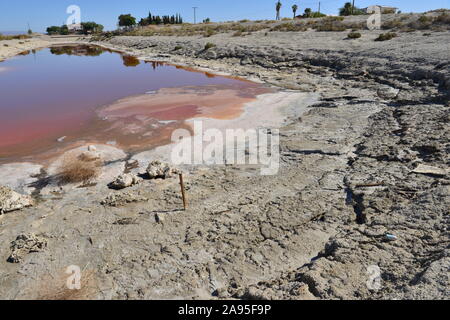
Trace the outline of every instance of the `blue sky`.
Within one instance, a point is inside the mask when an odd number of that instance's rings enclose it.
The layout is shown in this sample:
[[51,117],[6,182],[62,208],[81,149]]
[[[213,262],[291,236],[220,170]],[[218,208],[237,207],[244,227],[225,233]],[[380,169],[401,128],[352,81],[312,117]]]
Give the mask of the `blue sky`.
[[[118,14],[130,13],[138,18],[146,16],[149,10],[153,13],[159,15],[180,13],[188,23],[193,21],[193,6],[198,6],[198,21],[208,17],[213,21],[224,21],[246,19],[273,19],[275,15],[274,8],[276,0],[0,0],[0,31],[23,31],[27,29],[27,23],[30,23],[32,30],[42,32],[50,25],[61,25],[67,20],[66,8],[73,3],[81,7],[82,21],[95,21],[104,25],[107,30],[115,29]],[[374,4],[398,6],[403,12],[421,12],[441,8],[450,8],[450,0],[356,0],[355,6],[366,7]],[[282,17],[292,17],[291,6],[296,3],[299,7],[302,13],[305,7],[310,7],[317,10],[319,0],[282,0],[283,5],[282,12]],[[322,12],[329,14],[337,14],[338,10],[347,0],[321,0]]]

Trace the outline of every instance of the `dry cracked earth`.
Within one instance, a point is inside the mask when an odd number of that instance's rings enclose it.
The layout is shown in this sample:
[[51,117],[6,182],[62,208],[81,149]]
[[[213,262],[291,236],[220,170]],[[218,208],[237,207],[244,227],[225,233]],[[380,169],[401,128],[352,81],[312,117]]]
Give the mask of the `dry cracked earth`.
[[[255,33],[240,39],[223,33],[210,37],[115,37],[96,43],[140,56],[259,80],[286,91],[313,92],[318,99],[301,114],[294,105],[284,111],[286,118],[281,128],[281,168],[276,176],[261,176],[255,166],[185,167],[189,208],[183,212],[177,179],[155,180],[141,179],[140,183],[120,191],[109,190],[106,185],[74,188],[69,192],[39,195],[39,189],[45,182],[45,171],[35,184],[36,205],[0,216],[0,297],[6,299],[39,298],[144,299],[448,299],[450,258],[449,237],[450,180],[449,175],[450,32],[434,32],[425,38],[420,31],[401,34],[392,41],[374,42],[377,32],[364,31],[361,40],[345,40],[344,33],[307,31],[303,33]],[[64,290],[65,267],[78,264],[83,270],[83,289],[75,294]],[[372,277],[370,266],[379,267],[381,278]],[[13,251],[19,256],[19,264],[9,261]],[[205,42],[215,43],[215,47],[205,50]],[[174,53],[175,45],[183,48]]]

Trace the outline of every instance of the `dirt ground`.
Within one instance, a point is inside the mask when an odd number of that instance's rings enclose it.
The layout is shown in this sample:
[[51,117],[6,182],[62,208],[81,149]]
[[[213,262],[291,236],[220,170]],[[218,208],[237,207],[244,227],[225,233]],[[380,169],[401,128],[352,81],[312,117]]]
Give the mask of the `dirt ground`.
[[[382,31],[361,30],[362,38],[346,40],[347,32],[267,32],[263,30],[242,37],[226,33],[211,36],[155,37],[122,36],[105,39],[72,39],[67,41],[96,44],[120,50],[148,60],[159,60],[220,74],[227,74],[265,83],[278,89],[277,120],[267,119],[264,114],[276,100],[262,100],[260,109],[240,121],[247,124],[253,118],[252,126],[280,128],[281,166],[277,175],[261,176],[258,167],[237,165],[184,167],[189,206],[187,211],[182,211],[178,179],[148,180],[143,174],[139,184],[120,191],[110,190],[107,184],[127,169],[126,160],[137,159],[139,165],[128,171],[142,175],[151,160],[168,157],[164,148],[131,156],[113,148],[97,146],[109,160],[96,186],[60,185],[52,179],[52,168],[33,164],[11,164],[0,167],[4,175],[0,182],[18,192],[31,194],[37,200],[34,206],[0,216],[0,298],[5,299],[41,298],[141,299],[448,299],[450,256],[448,231],[450,200],[449,158],[450,31],[400,32],[395,39],[383,42],[373,41]],[[85,290],[74,296],[64,290],[66,268],[72,265],[80,266],[86,278]],[[41,38],[21,44],[9,42],[8,52],[0,43],[0,59],[34,47],[47,46],[57,40]],[[12,241],[22,234],[32,235],[19,264],[8,262],[11,252],[20,247]],[[205,50],[207,42],[216,45]]]

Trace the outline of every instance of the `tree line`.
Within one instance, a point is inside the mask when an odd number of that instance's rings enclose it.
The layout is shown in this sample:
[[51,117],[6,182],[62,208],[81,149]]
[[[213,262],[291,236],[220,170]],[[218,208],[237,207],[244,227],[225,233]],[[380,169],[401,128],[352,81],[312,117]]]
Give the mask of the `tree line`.
[[165,24],[182,24],[183,20],[180,14],[173,15],[171,16],[167,15],[161,16],[163,17],[152,15],[149,11],[149,14],[147,18],[142,18],[139,23],[140,26],[154,25]]
[[[367,14],[363,9],[354,6],[354,2],[346,2],[343,7],[339,9],[339,15],[342,16],[360,15]],[[299,8],[295,3],[292,7],[294,18],[298,17],[311,18],[315,18],[327,16],[325,14],[321,13],[319,8],[319,11],[315,12],[310,8],[305,8],[303,15],[297,17],[297,12]],[[280,13],[283,5],[281,1],[277,1],[275,6],[276,14],[276,20],[281,20]]]
[[[297,13],[299,7],[297,4],[295,4],[291,6],[293,14],[293,19],[301,17],[306,18],[317,18],[327,16],[319,11],[315,12],[310,8],[305,8],[305,9],[303,14],[298,16]],[[282,7],[282,5],[281,1],[277,1],[275,9],[276,9],[276,20],[281,20],[280,12]]]
[[[183,19],[180,14],[158,16],[160,15],[152,15],[150,11],[147,17],[143,18],[142,17],[138,24],[136,18],[129,14],[123,14],[118,17],[118,27],[127,29],[137,25],[142,26],[154,25],[179,24],[183,24]],[[52,26],[47,28],[47,33],[51,35],[54,34],[67,35],[71,33],[87,34],[94,33],[102,33],[104,28],[103,25],[92,22],[81,23],[81,27],[77,29],[71,29],[68,25],[58,26]],[[350,2],[346,2],[343,7],[339,9],[339,16],[345,16],[367,14],[364,10],[356,7]],[[297,13],[299,6],[295,3],[292,7],[293,17],[297,18],[301,17],[306,18],[317,18],[327,16],[319,11],[314,12],[311,8],[305,8],[303,14],[297,17]],[[280,13],[283,5],[280,0],[276,2],[275,10],[276,8],[276,20],[281,20]],[[205,23],[211,22],[207,18],[204,22]]]
[[70,29],[68,25],[56,26],[52,26],[48,27],[46,31],[50,35],[69,35],[70,33],[83,34],[99,33],[103,32],[104,26],[100,24],[98,24],[94,22],[82,22],[79,27],[80,28],[71,28]]
[[183,24],[183,19],[180,14],[172,15],[173,16],[165,15],[161,16],[157,15],[153,15],[149,12],[148,16],[140,19],[139,23],[136,22],[136,18],[129,14],[123,14],[118,17],[118,27],[128,28],[136,26],[137,24],[140,26],[156,25],[167,24]]
[[[137,25],[144,26],[152,25],[171,24],[183,24],[183,19],[180,14],[172,15],[173,16],[165,15],[161,16],[157,15],[153,15],[149,12],[148,16],[140,20],[138,24],[135,20],[137,19],[130,14],[123,14],[118,17],[118,26],[121,27],[128,28],[133,27]],[[104,26],[100,24],[93,22],[82,22],[79,28],[72,28],[68,25],[56,26],[52,26],[48,27],[46,31],[50,35],[58,35],[81,34],[88,34],[99,33],[103,32]]]

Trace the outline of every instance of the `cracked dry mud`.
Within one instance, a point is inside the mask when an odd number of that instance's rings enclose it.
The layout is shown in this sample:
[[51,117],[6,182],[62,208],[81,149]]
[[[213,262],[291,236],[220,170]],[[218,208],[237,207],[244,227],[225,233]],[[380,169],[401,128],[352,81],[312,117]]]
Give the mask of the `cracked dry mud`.
[[[107,185],[74,189],[58,194],[42,196],[36,206],[0,216],[0,298],[33,298],[49,275],[62,273],[68,265],[78,265],[94,273],[97,290],[90,290],[87,298],[98,299],[224,298],[251,299],[448,299],[450,258],[449,237],[450,180],[448,174],[450,144],[449,140],[450,32],[434,32],[426,38],[421,32],[403,33],[393,41],[382,43],[372,41],[378,32],[363,32],[362,39],[350,44],[340,32],[319,33],[310,31],[303,33],[257,33],[241,39],[221,34],[207,39],[200,37],[117,37],[97,44],[120,49],[139,56],[256,79],[289,91],[296,90],[314,93],[315,98],[303,113],[293,107],[283,110],[286,119],[281,127],[281,169],[276,176],[260,176],[258,168],[247,166],[199,167],[185,168],[189,208],[180,212],[181,201],[177,179],[146,180],[121,191],[108,190]],[[26,255],[20,264],[8,263],[11,242],[22,233],[33,233],[46,240],[47,246],[43,251]],[[380,290],[369,290],[367,268],[373,265],[380,267],[382,280]],[[444,174],[421,174],[414,171],[421,164],[448,171]],[[217,47],[204,51],[205,42],[213,42]],[[184,47],[175,56],[172,50],[176,45]],[[392,92],[389,88],[399,89],[398,95],[382,94]],[[113,198],[113,206],[101,201]],[[138,170],[145,171],[146,163],[141,163]]]

